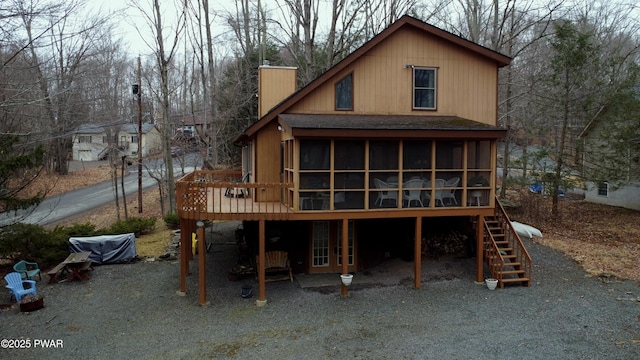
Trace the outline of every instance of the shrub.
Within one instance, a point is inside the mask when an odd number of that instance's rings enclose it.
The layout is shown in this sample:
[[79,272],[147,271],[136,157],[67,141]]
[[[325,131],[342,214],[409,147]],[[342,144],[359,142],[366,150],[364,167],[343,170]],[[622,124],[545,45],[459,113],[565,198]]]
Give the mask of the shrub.
[[136,236],[147,234],[154,230],[156,218],[152,217],[146,218],[139,218],[133,217],[126,220],[117,222],[108,228],[96,230],[94,225],[88,223],[80,224],[76,223],[69,227],[56,226],[53,230],[47,231],[43,227],[33,224],[17,223],[0,229],[0,257],[8,259],[15,262],[22,259],[37,262],[40,268],[46,268],[59,262],[69,254],[69,238],[79,236],[90,236],[110,234],[135,233]]
[[87,223],[80,224],[75,222],[73,225],[64,227],[60,226],[56,226],[53,230],[50,231],[51,236],[67,240],[71,237],[86,236],[92,236],[96,234],[95,224]]
[[66,257],[69,251],[68,244],[68,237],[56,236],[46,230],[40,226],[32,224],[17,223],[4,228],[0,232],[0,256],[16,261],[22,259],[38,262],[40,267],[45,267]]
[[157,219],[153,217],[146,218],[132,217],[126,220],[122,220],[115,223],[109,228],[97,230],[101,234],[114,234],[135,233],[136,236],[138,236],[151,233],[154,230]]
[[179,228],[180,221],[180,217],[175,213],[169,213],[163,217],[163,219],[166,225],[171,229],[175,229]]

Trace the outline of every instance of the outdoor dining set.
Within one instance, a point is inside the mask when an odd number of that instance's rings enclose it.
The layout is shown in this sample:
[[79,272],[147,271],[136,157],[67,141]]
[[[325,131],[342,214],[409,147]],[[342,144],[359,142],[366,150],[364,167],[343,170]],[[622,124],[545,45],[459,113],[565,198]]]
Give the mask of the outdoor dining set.
[[[441,179],[436,179],[432,187],[431,181],[418,177],[414,177],[402,183],[402,207],[428,207],[430,204],[432,193],[435,198],[435,206],[450,206],[458,204],[455,194],[460,178],[456,177],[447,180]],[[397,177],[393,176],[386,179],[386,182],[375,177],[374,181],[378,196],[374,204],[381,207],[386,204],[388,206],[397,206],[399,193],[398,188],[398,181]],[[435,192],[430,190],[435,187]]]

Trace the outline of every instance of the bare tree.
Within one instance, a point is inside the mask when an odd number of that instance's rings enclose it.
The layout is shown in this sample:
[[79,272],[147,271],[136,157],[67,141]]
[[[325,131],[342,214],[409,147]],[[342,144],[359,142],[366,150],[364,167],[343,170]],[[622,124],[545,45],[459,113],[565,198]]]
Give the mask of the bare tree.
[[[195,19],[195,24],[192,24],[192,44],[194,57],[197,61],[202,92],[201,97],[202,104],[198,107],[203,109],[203,111],[198,111],[192,107],[191,114],[203,112],[203,130],[197,134],[199,139],[205,144],[204,156],[204,160],[208,168],[216,168],[218,165],[218,144],[217,137],[219,122],[216,98],[217,91],[216,86],[216,80],[214,50],[211,13],[208,0],[202,0],[197,2],[195,9],[192,3],[189,9],[193,19]],[[200,131],[197,127],[195,131]]]
[[86,67],[87,63],[95,54],[95,41],[104,35],[106,18],[89,17],[78,26],[71,18],[86,3],[81,0],[54,4],[41,8],[37,3],[24,0],[15,0],[14,4],[21,14],[23,27],[26,34],[30,65],[38,85],[40,100],[48,122],[44,124],[49,129],[50,139],[49,153],[52,169],[64,176],[68,171],[67,162],[72,146],[70,133],[87,115],[87,106],[82,90],[77,86],[80,78],[89,74],[91,69]]
[[160,204],[161,214],[164,217],[166,213],[165,199],[167,198],[166,194],[167,190],[167,180],[166,182],[167,174],[167,168],[164,163],[158,159],[153,159],[144,165],[145,168],[148,175],[155,180],[158,186],[158,191],[160,200]]
[[167,179],[166,177],[169,213],[176,212],[175,190],[175,183],[171,153],[171,140],[172,134],[170,94],[172,90],[169,83],[169,71],[179,48],[181,37],[184,31],[185,19],[185,9],[182,3],[173,2],[173,6],[176,16],[171,24],[172,34],[167,38],[163,15],[165,8],[170,6],[166,4],[161,5],[160,0],[153,0],[150,9],[138,2],[129,3],[133,7],[137,8],[144,18],[148,27],[154,37],[153,43],[147,43],[154,52],[160,85],[160,91],[157,96],[162,109],[163,157],[167,167]]

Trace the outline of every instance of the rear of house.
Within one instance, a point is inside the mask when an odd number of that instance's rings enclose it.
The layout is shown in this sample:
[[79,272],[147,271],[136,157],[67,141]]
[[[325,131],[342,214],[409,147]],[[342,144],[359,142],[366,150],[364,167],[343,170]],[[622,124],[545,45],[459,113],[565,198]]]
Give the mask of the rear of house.
[[[262,66],[259,70],[259,120],[244,131],[237,141],[243,148],[242,183],[230,183],[228,174],[200,171],[178,181],[178,209],[184,234],[194,231],[193,220],[218,219],[244,219],[245,232],[258,258],[257,267],[261,285],[259,299],[264,300],[264,270],[260,264],[265,252],[279,249],[288,252],[295,273],[345,273],[363,270],[391,256],[399,256],[415,263],[414,285],[420,287],[419,271],[422,254],[446,251],[472,255],[478,253],[476,280],[483,280],[483,250],[487,253],[486,239],[495,220],[501,229],[494,237],[511,238],[507,218],[495,198],[497,142],[506,132],[497,126],[498,69],[509,64],[509,58],[410,17],[405,16],[306,86],[296,91],[296,68]],[[528,285],[529,275],[523,270],[514,278]],[[505,251],[491,250],[494,257],[510,256]],[[442,239],[443,246],[434,246],[434,238]]]

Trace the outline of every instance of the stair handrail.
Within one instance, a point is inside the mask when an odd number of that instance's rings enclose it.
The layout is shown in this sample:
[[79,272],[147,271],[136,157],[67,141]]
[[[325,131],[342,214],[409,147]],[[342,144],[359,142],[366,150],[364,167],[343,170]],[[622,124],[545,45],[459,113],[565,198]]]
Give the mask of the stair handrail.
[[497,198],[496,199],[496,205],[497,203],[496,212],[501,212],[500,216],[503,216],[507,221],[510,232],[514,237],[519,246],[522,250],[525,257],[530,263],[532,259],[530,255],[526,249],[522,241],[511,225],[511,221],[508,215],[504,209],[504,208]]
[[489,245],[490,249],[485,249],[485,257],[487,261],[489,268],[492,277],[496,279],[501,283],[502,279],[502,273],[497,270],[505,267],[505,260],[500,251],[493,235],[489,229],[489,225],[484,217],[483,222],[484,230],[485,237],[488,237],[490,241],[484,243]]
[[532,269],[531,265],[532,261],[531,257],[518,234],[514,230],[510,219],[503,206],[500,202],[498,198],[496,198],[495,216],[502,219],[501,223],[508,224],[505,233],[505,237],[509,242],[513,249],[517,256],[518,261],[521,263],[525,271],[525,276],[531,280]]

